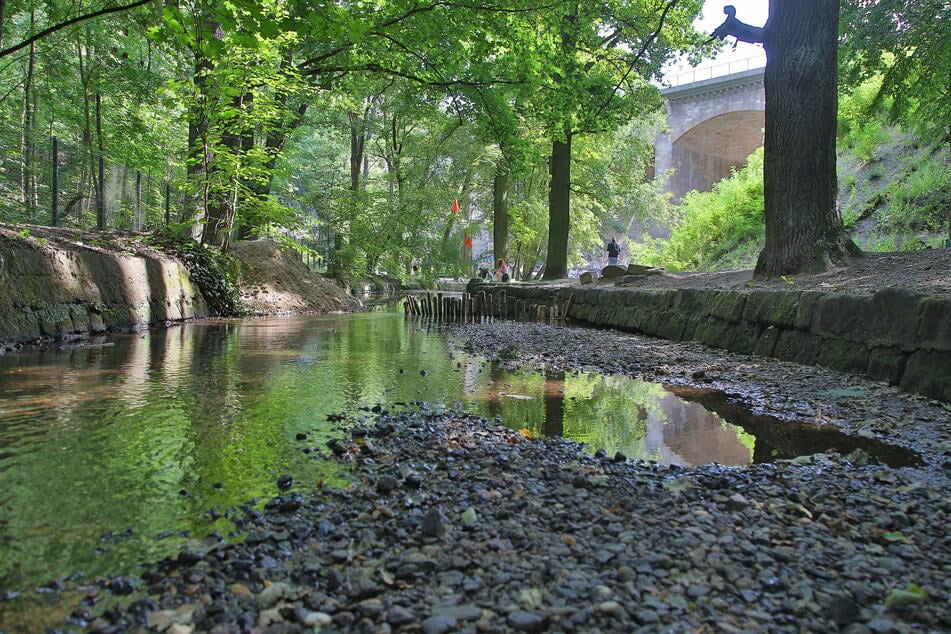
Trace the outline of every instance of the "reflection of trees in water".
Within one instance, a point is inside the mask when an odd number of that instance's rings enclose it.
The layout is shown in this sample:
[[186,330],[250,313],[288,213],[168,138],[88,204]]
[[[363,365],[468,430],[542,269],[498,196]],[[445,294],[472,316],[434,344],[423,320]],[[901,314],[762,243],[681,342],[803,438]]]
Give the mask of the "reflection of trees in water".
[[647,418],[650,412],[656,412],[655,395],[663,393],[663,388],[659,385],[641,382],[621,376],[583,375],[572,376],[567,380],[566,392],[569,397],[565,426],[565,436],[589,444],[593,449],[603,448],[610,451],[620,451],[633,458],[649,458],[645,444]]
[[489,417],[499,417],[503,416],[502,396],[501,391],[504,380],[508,373],[496,363],[491,363],[489,373],[489,380],[486,403]]
[[565,371],[545,372],[545,378],[543,395],[544,401],[544,420],[542,424],[542,435],[548,437],[562,437],[564,430],[565,402]]
[[603,448],[611,452],[620,451],[630,458],[652,460],[675,464],[701,464],[713,462],[735,465],[750,463],[752,443],[748,437],[699,405],[685,401],[672,394],[662,385],[635,380],[628,377],[554,371],[539,372],[521,371],[510,372],[494,364],[490,368],[484,395],[486,414],[491,417],[501,417],[504,424],[514,428],[526,427],[536,434],[547,437],[563,437],[587,444],[593,450]]

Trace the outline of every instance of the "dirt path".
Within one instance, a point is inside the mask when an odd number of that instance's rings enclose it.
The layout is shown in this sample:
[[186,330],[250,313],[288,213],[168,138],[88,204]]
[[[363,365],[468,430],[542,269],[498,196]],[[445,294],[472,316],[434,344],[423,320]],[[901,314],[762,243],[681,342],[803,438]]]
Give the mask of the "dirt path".
[[[796,275],[768,281],[753,281],[752,270],[693,273],[668,273],[646,277],[629,285],[641,288],[701,288],[738,290],[749,289],[791,289],[870,294],[887,287],[908,288],[934,294],[951,294],[951,249],[932,249],[912,252],[869,253],[860,258],[851,258],[849,266],[834,269],[825,273]],[[612,283],[605,279],[601,284]]]

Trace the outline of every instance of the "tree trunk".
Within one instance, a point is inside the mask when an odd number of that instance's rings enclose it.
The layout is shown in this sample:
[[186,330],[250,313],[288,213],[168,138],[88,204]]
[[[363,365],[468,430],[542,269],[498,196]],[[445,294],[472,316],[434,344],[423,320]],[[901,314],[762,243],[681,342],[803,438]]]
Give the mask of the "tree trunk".
[[500,258],[506,258],[508,231],[508,181],[509,177],[506,164],[500,164],[496,168],[493,186],[493,254],[496,261]]
[[764,176],[766,241],[755,268],[755,277],[760,279],[805,272],[818,272],[847,263],[847,255],[859,252],[845,231],[836,202],[836,167],[835,144],[837,105],[837,33],[839,6],[837,0],[804,0],[797,2],[773,0],[770,4],[770,16],[766,31],[767,62],[764,81],[766,95]]
[[[180,221],[187,221],[206,214],[208,205],[208,191],[209,179],[207,171],[210,160],[210,153],[208,147],[209,119],[205,99],[197,99],[189,106],[188,119],[188,158],[185,176],[191,185],[193,196],[193,206],[185,212],[185,217]],[[196,94],[206,95],[208,79],[213,65],[200,50],[195,50],[194,78]],[[193,236],[198,228],[193,228],[192,232]]]
[[547,255],[543,280],[567,279],[567,264],[568,240],[570,225],[570,191],[571,131],[565,130],[565,141],[557,139],[553,141],[550,165],[549,216],[549,231]]
[[350,154],[350,189],[356,192],[360,187],[360,179],[362,171],[366,139],[366,127],[365,118],[360,116],[354,112],[349,112],[348,116],[350,124],[351,139]]
[[[78,190],[76,202],[77,210],[77,223],[80,229],[84,229],[90,203],[95,201],[95,176],[96,168],[95,161],[91,159],[96,154],[92,150],[92,118],[90,100],[90,72],[86,69],[89,65],[85,60],[86,48],[77,43],[76,56],[83,98],[83,119],[82,140],[83,146],[87,149],[90,160],[84,164],[79,182],[77,186]],[[66,209],[67,217],[71,211],[71,205],[67,204]],[[90,192],[88,183],[92,183],[93,192]]]
[[[251,109],[253,94],[249,92],[233,97],[231,105],[234,116],[225,122],[220,139],[223,154],[230,155],[232,167],[228,168],[233,172],[228,175],[230,185],[226,191],[223,186],[216,191],[208,202],[206,210],[206,221],[203,233],[203,242],[213,244],[226,253],[230,246],[230,237],[243,201],[242,192],[248,190],[248,184],[240,177],[245,164],[245,158],[254,146],[254,130],[247,123],[248,118],[247,111]],[[222,169],[211,165],[206,168],[213,171]]]
[[21,118],[20,167],[20,202],[29,213],[30,222],[34,217],[36,209],[35,192],[35,179],[33,127],[35,121],[33,89],[35,64],[35,47],[31,43],[25,71],[23,87],[23,97]]
[[96,190],[97,222],[96,226],[98,230],[105,230],[106,226],[105,183],[104,163],[105,159],[104,150],[104,141],[102,129],[102,120],[101,93],[97,91],[95,95],[95,110],[97,145],[97,183]]
[[[369,112],[370,102],[368,98],[366,107],[362,115],[352,111],[347,113],[350,126],[350,156],[349,160],[350,190],[353,194],[353,200],[357,199],[356,194],[361,188],[361,177],[363,170],[367,137],[367,120]],[[344,252],[348,243],[348,238],[344,232],[346,223],[342,218],[333,224],[334,236],[333,249],[328,260],[328,275],[342,284],[346,284],[345,273]]]

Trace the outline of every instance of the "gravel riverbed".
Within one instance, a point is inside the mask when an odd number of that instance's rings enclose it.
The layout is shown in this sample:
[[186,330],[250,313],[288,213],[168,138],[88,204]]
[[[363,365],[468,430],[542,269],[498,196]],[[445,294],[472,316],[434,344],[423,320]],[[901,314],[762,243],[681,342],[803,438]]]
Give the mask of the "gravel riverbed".
[[740,396],[752,408],[793,420],[811,420],[920,450],[923,466],[896,469],[832,453],[752,467],[665,467],[592,451],[562,439],[529,439],[494,422],[421,404],[392,404],[340,422],[340,437],[323,449],[349,468],[353,485],[338,491],[284,478],[275,483],[275,499],[227,511],[243,541],[209,540],[206,545],[93,585],[73,622],[93,632],[426,632],[874,632],[951,632],[951,561],[947,406],[844,374],[619,333],[506,322],[453,328],[455,345],[511,364],[623,374],[678,385],[716,388]]

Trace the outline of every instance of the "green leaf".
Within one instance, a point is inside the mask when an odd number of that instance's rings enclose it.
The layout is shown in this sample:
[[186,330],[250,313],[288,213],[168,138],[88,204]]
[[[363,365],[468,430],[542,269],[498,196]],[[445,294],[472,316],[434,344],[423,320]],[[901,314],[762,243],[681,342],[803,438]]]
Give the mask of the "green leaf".
[[889,609],[900,609],[922,603],[927,600],[927,593],[917,585],[909,583],[904,590],[895,588],[890,591],[884,602],[884,606]]

